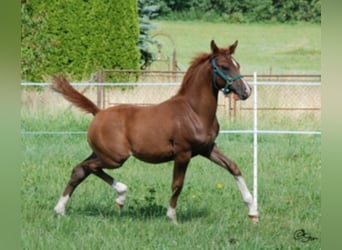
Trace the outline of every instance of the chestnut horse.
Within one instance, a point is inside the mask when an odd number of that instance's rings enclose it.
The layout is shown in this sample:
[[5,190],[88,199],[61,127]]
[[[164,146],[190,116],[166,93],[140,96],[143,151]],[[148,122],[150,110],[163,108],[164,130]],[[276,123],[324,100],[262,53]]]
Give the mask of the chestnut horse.
[[234,176],[243,199],[249,210],[248,214],[253,221],[258,221],[258,213],[251,194],[236,163],[222,154],[215,143],[219,130],[219,125],[216,115],[219,91],[223,90],[224,94],[233,93],[241,100],[247,99],[251,94],[251,88],[239,73],[240,65],[232,56],[237,46],[237,41],[226,48],[218,48],[214,41],[211,41],[211,53],[204,53],[195,58],[185,75],[180,88],[176,95],[159,104],[143,107],[132,105],[120,105],[100,110],[94,103],[73,88],[63,76],[54,76],[52,80],[52,88],[63,95],[66,99],[85,112],[92,113],[94,117],[88,129],[88,142],[93,152],[88,158],[74,167],[69,181],[63,193],[54,209],[57,214],[64,215],[66,204],[77,186],[91,174],[96,175],[110,185],[117,192],[118,196],[116,203],[120,209],[124,204],[128,187],[106,173],[102,170],[120,168],[131,155],[148,163],[159,163],[174,160],[172,187],[172,193],[166,216],[172,221],[176,223],[176,209],[178,197],[181,193],[187,168],[192,157],[199,155],[207,158],[227,170]]

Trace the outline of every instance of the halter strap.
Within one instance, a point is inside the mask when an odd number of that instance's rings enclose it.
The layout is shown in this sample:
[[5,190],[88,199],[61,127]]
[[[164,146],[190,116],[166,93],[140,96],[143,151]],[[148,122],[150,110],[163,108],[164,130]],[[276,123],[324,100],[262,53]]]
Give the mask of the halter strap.
[[[211,59],[210,59],[213,70],[213,76],[212,80],[214,88],[218,90],[222,90],[222,91],[226,96],[229,92],[230,86],[232,83],[233,82],[243,77],[242,75],[238,74],[232,77],[229,76],[223,73],[217,66],[214,55],[213,57],[212,55]],[[217,74],[222,80],[226,81],[225,82],[225,85],[223,89],[220,89],[217,84],[216,79]]]

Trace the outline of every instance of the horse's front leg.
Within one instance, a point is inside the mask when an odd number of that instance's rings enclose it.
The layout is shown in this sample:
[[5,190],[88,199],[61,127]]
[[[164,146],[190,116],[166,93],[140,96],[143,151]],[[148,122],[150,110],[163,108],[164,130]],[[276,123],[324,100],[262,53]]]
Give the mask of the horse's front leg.
[[215,145],[209,155],[208,158],[220,166],[228,170],[234,177],[237,183],[239,189],[242,195],[244,201],[248,207],[249,211],[248,214],[252,221],[257,222],[258,220],[258,213],[257,208],[255,203],[254,205],[254,200],[249,190],[243,177],[242,176],[241,172],[236,163],[228,158],[218,149],[216,145]]
[[191,153],[187,153],[176,157],[174,161],[173,177],[172,184],[171,189],[172,187],[172,195],[170,201],[169,207],[167,211],[167,218],[169,219],[176,224],[177,224],[176,211],[177,201],[183,187],[187,167],[191,158]]

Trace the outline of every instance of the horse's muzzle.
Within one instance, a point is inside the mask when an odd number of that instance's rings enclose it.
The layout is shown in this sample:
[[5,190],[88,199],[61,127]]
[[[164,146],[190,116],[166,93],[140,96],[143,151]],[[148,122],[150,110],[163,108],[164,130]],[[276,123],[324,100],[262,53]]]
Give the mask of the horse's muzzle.
[[245,100],[249,98],[252,93],[252,88],[250,86],[245,80],[241,79],[241,82],[239,84],[239,91],[236,91],[238,96],[239,96],[240,101],[241,100]]

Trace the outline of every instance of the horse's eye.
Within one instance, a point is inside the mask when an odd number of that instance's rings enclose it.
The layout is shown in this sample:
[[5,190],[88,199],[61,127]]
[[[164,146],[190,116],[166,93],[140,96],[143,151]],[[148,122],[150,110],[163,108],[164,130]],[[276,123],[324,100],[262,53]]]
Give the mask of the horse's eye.
[[222,69],[226,71],[229,71],[229,68],[226,66],[222,66]]

